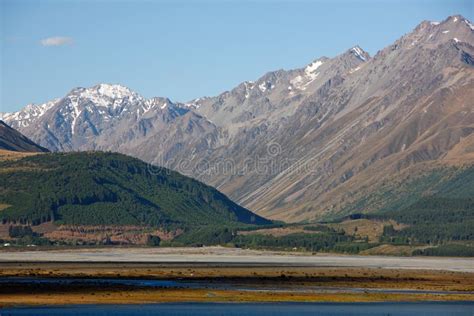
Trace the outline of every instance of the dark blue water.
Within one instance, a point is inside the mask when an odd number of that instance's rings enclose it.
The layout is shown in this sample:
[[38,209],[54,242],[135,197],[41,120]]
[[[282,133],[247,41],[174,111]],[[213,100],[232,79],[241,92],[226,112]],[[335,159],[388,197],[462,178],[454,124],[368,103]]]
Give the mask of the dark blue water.
[[424,302],[422,303],[304,303],[245,304],[241,303],[193,303],[129,305],[85,305],[54,307],[9,308],[0,310],[0,316],[15,315],[33,315],[37,316],[46,315],[50,316],[61,315],[72,315],[101,316],[109,315],[118,316],[145,316],[149,315],[170,316],[186,316],[190,315],[197,316],[284,316],[298,315],[331,316],[359,316],[363,315],[376,316],[407,316],[411,315],[422,316],[448,316],[452,315],[461,316],[474,316],[474,302],[446,303],[436,303]]

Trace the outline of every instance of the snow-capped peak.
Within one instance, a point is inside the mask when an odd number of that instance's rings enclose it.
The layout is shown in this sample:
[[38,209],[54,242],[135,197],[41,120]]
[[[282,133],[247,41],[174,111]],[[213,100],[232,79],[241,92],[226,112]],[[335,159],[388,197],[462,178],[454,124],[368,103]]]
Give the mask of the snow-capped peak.
[[99,98],[117,99],[132,98],[139,99],[143,98],[135,92],[124,86],[116,84],[107,84],[103,83],[89,88],[77,88],[72,91],[71,94],[76,95],[82,98],[94,98],[101,97]]
[[129,96],[136,95],[136,93],[124,86],[116,84],[115,85],[109,84],[104,84],[104,83],[96,86],[97,92],[105,96],[115,99],[121,99]]
[[135,104],[135,103],[144,101],[144,98],[137,93],[124,86],[116,84],[105,84],[104,83],[88,88],[77,88],[73,90],[68,94],[67,98],[71,100],[75,104],[79,104],[83,102],[79,100],[85,100],[93,102],[96,106],[110,108],[114,109],[121,106],[124,100],[127,99],[128,103]]

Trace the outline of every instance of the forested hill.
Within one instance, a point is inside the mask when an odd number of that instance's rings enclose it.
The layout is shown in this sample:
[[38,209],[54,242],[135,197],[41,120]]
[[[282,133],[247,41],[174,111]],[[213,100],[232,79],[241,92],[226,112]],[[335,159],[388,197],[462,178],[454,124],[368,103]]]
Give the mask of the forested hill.
[[16,160],[0,161],[0,203],[3,209],[0,213],[0,218],[3,223],[16,223],[36,225],[48,221],[53,221],[60,224],[83,225],[136,225],[153,226],[166,228],[187,227],[198,225],[266,224],[270,222],[233,202],[217,190],[200,182],[167,169],[151,166],[137,159],[120,154],[97,152],[78,152],[76,153],[50,153],[31,156]]

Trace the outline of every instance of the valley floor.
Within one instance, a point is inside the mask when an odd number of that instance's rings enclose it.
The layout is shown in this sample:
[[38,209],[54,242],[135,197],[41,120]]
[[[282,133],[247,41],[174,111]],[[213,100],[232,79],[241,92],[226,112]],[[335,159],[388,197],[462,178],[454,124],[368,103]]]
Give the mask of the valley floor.
[[204,248],[118,248],[73,250],[0,252],[0,306],[15,305],[98,304],[173,302],[262,302],[283,301],[306,302],[366,302],[389,301],[474,301],[474,259],[448,258],[413,258],[364,256],[308,255],[233,249],[217,247]]
[[234,265],[290,266],[321,267],[349,267],[395,269],[414,269],[437,270],[468,272],[474,273],[474,258],[430,257],[365,256],[355,255],[321,254],[312,254],[298,251],[290,252],[255,250],[221,247],[179,248],[167,248],[163,247],[151,248],[128,248],[111,247],[107,248],[90,248],[53,250],[9,251],[4,248],[0,253],[0,262],[110,262],[123,263],[127,262],[160,263],[192,263]]

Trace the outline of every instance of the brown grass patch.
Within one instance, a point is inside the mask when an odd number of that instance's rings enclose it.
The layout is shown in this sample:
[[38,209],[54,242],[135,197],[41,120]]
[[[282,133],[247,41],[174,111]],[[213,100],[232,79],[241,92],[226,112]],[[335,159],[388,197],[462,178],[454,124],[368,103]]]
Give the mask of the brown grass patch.
[[417,247],[405,245],[396,245],[384,244],[379,246],[365,250],[359,253],[362,255],[381,255],[404,256],[411,256],[413,251],[417,249],[422,249],[427,247],[425,246],[421,247]]
[[327,225],[331,227],[337,229],[343,229],[347,235],[354,235],[358,237],[368,237],[369,242],[378,242],[381,235],[382,237],[384,226],[388,225],[392,225],[395,230],[400,230],[407,225],[400,224],[395,221],[391,220],[384,221],[365,219],[358,219],[356,220],[348,220],[340,223],[330,224]]
[[21,152],[11,151],[0,149],[0,161],[9,160],[17,160],[25,157],[30,156],[41,154],[42,153],[34,152]]
[[0,294],[0,306],[17,305],[54,305],[77,304],[129,304],[171,302],[280,302],[284,301],[297,302],[370,302],[393,301],[474,301],[474,294],[451,294],[447,295],[425,294],[394,294],[372,293],[336,293],[332,294],[310,293],[260,292],[213,290],[190,289],[128,290],[114,291],[97,289],[93,292],[73,292],[37,293],[33,292],[16,294]]
[[312,231],[306,230],[305,231],[303,226],[293,226],[289,227],[282,227],[272,228],[262,229],[250,231],[239,231],[238,234],[241,235],[266,235],[275,237],[279,237],[296,233],[319,233],[316,231]]

